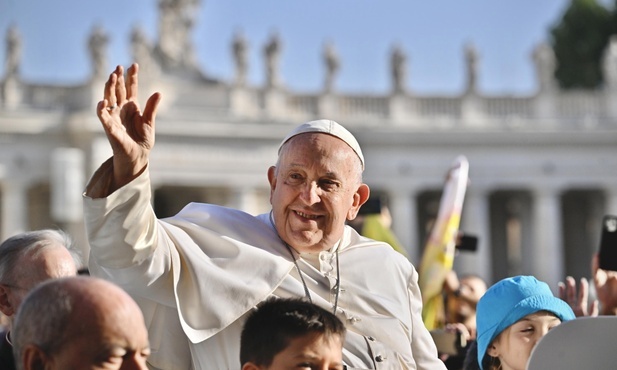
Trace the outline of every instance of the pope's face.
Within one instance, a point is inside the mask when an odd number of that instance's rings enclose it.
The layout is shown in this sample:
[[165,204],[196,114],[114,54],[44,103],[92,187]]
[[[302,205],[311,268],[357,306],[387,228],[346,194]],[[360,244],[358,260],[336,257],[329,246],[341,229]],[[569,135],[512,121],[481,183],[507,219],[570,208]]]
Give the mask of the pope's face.
[[271,190],[270,198],[277,231],[281,238],[298,252],[317,252],[330,249],[342,236],[346,221],[355,218],[359,207],[368,199],[369,191],[368,186],[361,183],[361,163],[355,152],[343,141],[331,135],[316,133],[304,133],[291,138],[282,148],[277,166],[269,169],[268,174]]

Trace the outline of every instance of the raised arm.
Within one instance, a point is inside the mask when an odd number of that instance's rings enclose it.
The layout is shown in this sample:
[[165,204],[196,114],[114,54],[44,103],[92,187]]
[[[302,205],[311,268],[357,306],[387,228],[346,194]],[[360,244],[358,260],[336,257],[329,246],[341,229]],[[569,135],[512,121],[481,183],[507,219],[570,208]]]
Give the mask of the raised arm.
[[87,194],[94,197],[105,197],[130,182],[142,173],[148,164],[149,154],[155,142],[155,117],[161,98],[161,93],[154,93],[148,98],[144,111],[140,110],[138,100],[138,65],[134,64],[128,69],[125,78],[123,66],[119,66],[111,73],[105,85],[104,94],[104,99],[97,104],[97,114],[103,126],[113,152],[113,178],[106,194]]

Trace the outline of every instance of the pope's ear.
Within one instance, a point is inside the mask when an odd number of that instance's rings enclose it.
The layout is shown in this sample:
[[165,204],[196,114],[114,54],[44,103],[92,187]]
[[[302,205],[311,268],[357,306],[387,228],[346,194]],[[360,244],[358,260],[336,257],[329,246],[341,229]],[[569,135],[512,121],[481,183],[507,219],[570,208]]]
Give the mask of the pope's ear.
[[352,206],[349,210],[347,216],[347,220],[351,220],[355,219],[361,206],[367,201],[370,195],[370,190],[367,184],[361,184],[356,191],[353,196],[353,201]]
[[276,167],[274,166],[270,166],[267,172],[268,181],[272,190],[274,190],[276,183]]

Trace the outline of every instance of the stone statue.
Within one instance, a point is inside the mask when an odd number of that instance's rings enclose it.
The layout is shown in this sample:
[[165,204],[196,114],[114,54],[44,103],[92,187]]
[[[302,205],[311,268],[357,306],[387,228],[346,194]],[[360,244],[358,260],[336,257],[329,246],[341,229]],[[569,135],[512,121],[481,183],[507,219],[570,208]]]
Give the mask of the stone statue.
[[278,74],[281,44],[280,38],[277,33],[273,33],[264,48],[264,52],[266,69],[266,86],[269,88],[278,87],[280,83]]
[[467,85],[466,92],[475,92],[477,88],[477,80],[478,58],[478,53],[473,44],[469,43],[465,47],[464,52],[466,64],[467,72]]
[[140,70],[140,74],[149,76],[149,78],[158,73],[158,67],[153,57],[153,48],[142,27],[136,24],[131,31],[131,51],[133,60],[139,64]]
[[617,35],[612,35],[609,40],[608,44],[604,52],[602,60],[602,67],[603,73],[604,83],[606,87],[613,90],[617,90]]
[[331,43],[326,43],[324,47],[323,53],[323,57],[326,70],[324,85],[324,89],[326,92],[330,92],[333,90],[334,80],[337,73],[340,67],[340,62],[338,54]]
[[196,60],[193,45],[190,38],[193,27],[195,23],[195,17],[200,4],[200,0],[159,0],[159,38],[157,48],[158,53],[162,63],[166,67],[170,68],[181,67],[196,67]]
[[392,48],[390,60],[391,66],[392,88],[395,94],[400,94],[405,92],[405,82],[407,78],[407,57],[402,49],[399,45],[396,45]]
[[556,84],[554,76],[556,65],[555,55],[551,46],[546,43],[540,43],[534,50],[532,55],[534,60],[539,87],[540,91],[549,91],[555,88]]
[[92,78],[103,78],[108,74],[107,61],[107,47],[109,40],[108,36],[100,25],[95,25],[93,28],[89,38],[88,45],[89,48],[92,66]]
[[6,53],[5,76],[6,79],[17,77],[21,60],[21,51],[22,47],[21,42],[21,37],[17,28],[14,24],[8,28],[6,35]]
[[248,59],[247,55],[248,43],[244,35],[241,31],[237,31],[234,37],[232,45],[232,49],[235,63],[235,82],[237,86],[245,86],[246,82],[248,67]]

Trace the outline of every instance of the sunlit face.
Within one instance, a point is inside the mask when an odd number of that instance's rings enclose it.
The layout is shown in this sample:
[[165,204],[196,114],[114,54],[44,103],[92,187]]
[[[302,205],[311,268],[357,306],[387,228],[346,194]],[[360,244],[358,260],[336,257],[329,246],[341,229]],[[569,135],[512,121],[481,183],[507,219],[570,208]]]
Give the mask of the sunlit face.
[[343,370],[342,355],[342,340],[340,336],[326,337],[319,333],[311,333],[291,340],[288,346],[282,351],[275,355],[272,364],[263,370],[297,370],[301,369],[308,370]]
[[[71,323],[70,334],[71,340],[63,345],[59,352],[51,356],[48,364],[52,370],[73,369],[98,370],[125,370],[132,369],[147,370],[146,360],[150,353],[147,331],[142,314],[138,306],[126,296],[112,295],[104,305],[95,309],[90,308],[79,311]],[[87,330],[80,330],[79,326],[87,327]]]
[[448,320],[451,322],[461,322],[472,316],[475,317],[477,303],[487,289],[485,282],[477,276],[468,276],[460,279],[460,288],[463,293],[464,291],[464,297],[448,296],[447,304],[448,312]]
[[501,363],[503,370],[525,370],[532,351],[535,346],[542,337],[548,333],[548,331],[557,326],[561,323],[560,319],[552,314],[545,311],[541,311],[527,316],[512,325],[502,332],[492,343],[487,351],[490,356],[498,357]]
[[359,207],[368,199],[369,191],[368,186],[360,182],[361,174],[360,160],[352,149],[343,141],[333,136],[325,134],[305,133],[292,138],[282,148],[277,167],[271,167],[268,172],[269,181],[271,186],[271,201],[274,219],[279,236],[298,252],[317,252],[331,248],[342,236],[346,221],[355,218]]

